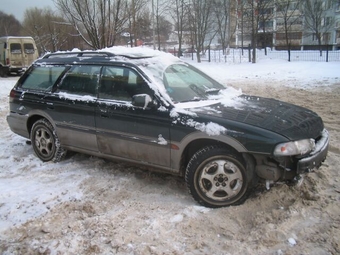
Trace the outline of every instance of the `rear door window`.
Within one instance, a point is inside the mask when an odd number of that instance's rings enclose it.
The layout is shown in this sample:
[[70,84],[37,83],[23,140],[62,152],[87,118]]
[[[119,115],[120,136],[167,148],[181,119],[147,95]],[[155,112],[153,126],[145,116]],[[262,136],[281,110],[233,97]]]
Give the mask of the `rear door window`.
[[42,90],[46,91],[51,90],[52,87],[60,75],[65,71],[66,67],[62,66],[56,66],[44,67],[38,66],[40,67],[33,67],[29,73],[27,74],[26,78],[22,83],[21,88],[26,89],[38,90]]
[[19,43],[11,43],[10,45],[10,49],[11,53],[16,54],[20,54],[22,53],[21,44]]
[[32,43],[24,43],[24,52],[27,54],[34,54],[35,50],[34,51],[34,47]]

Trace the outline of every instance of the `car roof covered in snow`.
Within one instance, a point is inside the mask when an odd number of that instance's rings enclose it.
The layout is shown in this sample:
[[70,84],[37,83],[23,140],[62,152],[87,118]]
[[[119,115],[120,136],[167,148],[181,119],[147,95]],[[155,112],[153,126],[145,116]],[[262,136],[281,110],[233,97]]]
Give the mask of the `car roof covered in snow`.
[[85,63],[83,64],[99,63],[122,62],[136,64],[140,64],[140,60],[152,59],[153,64],[158,64],[165,65],[181,62],[178,58],[168,53],[163,52],[155,50],[135,47],[136,48],[132,48],[117,46],[113,47],[94,51],[82,51],[78,50],[66,51],[60,51],[53,53],[47,53],[42,57],[36,60],[35,64],[42,65],[47,64],[64,64]]

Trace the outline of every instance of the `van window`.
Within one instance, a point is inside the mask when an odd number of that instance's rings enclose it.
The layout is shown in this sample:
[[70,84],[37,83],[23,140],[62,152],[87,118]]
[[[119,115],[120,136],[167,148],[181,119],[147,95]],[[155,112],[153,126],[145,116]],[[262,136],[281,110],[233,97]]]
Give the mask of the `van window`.
[[34,47],[32,43],[24,43],[24,52],[27,54],[34,54],[35,50],[34,51]]
[[11,53],[16,54],[20,54],[22,53],[21,44],[19,43],[11,43],[10,45],[10,49]]
[[84,95],[88,95],[95,96],[97,92],[97,84],[100,74],[101,66],[79,65],[75,65],[67,72],[65,76],[61,81],[61,82],[58,86],[58,92],[65,92],[73,94]]
[[58,78],[64,71],[66,67],[59,66],[56,66],[52,67],[33,67],[23,82],[21,87],[24,89],[41,90],[45,91],[50,90]]

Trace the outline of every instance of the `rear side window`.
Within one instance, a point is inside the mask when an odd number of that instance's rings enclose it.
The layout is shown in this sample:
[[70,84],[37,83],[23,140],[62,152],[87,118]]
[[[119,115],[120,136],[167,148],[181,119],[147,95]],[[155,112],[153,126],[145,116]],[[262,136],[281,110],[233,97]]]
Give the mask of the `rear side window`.
[[63,78],[58,86],[58,92],[63,92],[80,95],[88,95],[95,96],[97,92],[97,86],[100,74],[101,66],[83,65],[75,65],[66,73],[64,78]]
[[35,50],[34,51],[34,47],[32,43],[24,43],[24,52],[27,54],[34,54]]
[[26,77],[26,78],[22,83],[21,87],[24,89],[43,90],[45,91],[50,90],[58,78],[64,71],[67,67],[57,66],[52,66],[48,67],[33,67]]
[[22,53],[21,44],[19,43],[11,43],[10,45],[10,49],[11,53],[16,54],[20,54]]

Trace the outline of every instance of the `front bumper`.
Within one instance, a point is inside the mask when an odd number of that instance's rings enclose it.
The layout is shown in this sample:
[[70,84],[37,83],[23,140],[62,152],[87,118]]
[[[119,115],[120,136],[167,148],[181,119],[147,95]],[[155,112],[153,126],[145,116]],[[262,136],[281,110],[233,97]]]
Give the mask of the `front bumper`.
[[25,67],[9,67],[9,72],[15,72],[20,73],[24,72],[27,68]]
[[318,169],[325,160],[327,156],[329,143],[329,136],[328,132],[325,128],[322,133],[321,139],[317,142],[314,151],[311,152],[308,156],[304,158],[299,160],[297,164],[297,173],[300,174],[313,171],[313,170]]

